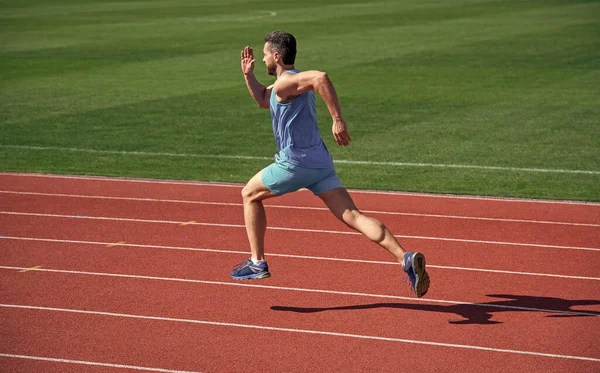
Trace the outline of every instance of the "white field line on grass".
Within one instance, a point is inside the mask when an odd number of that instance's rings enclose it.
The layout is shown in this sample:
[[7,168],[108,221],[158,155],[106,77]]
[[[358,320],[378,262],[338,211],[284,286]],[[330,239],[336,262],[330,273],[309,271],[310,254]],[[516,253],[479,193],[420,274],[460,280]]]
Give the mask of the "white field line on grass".
[[442,347],[474,350],[503,353],[515,354],[564,359],[600,362],[598,358],[580,356],[564,355],[530,351],[507,349],[473,345],[468,345],[408,339],[376,336],[313,330],[288,328],[221,322],[207,320],[187,319],[158,316],[129,314],[112,312],[35,306],[29,305],[0,304],[0,307],[6,308],[68,313],[90,315],[108,317],[114,317],[157,321],[168,322],[230,327],[288,333],[299,333],[335,337],[394,342]]
[[202,373],[200,372],[191,371],[173,370],[169,369],[145,367],[139,366],[118,364],[110,363],[75,360],[70,359],[24,355],[16,354],[0,353],[0,357],[30,360],[52,362],[56,363],[71,364],[93,366],[97,366],[121,369],[125,369],[156,372],[167,373]]
[[30,272],[39,272],[105,277],[145,280],[189,283],[209,285],[243,287],[280,291],[287,291],[305,293],[313,293],[348,296],[372,298],[391,299],[411,301],[422,303],[444,304],[451,305],[463,305],[508,310],[512,310],[581,316],[600,317],[600,313],[583,311],[547,309],[519,306],[507,305],[500,301],[500,304],[488,303],[479,303],[412,297],[393,295],[352,292],[322,289],[316,289],[285,287],[280,286],[264,285],[233,280],[229,282],[179,278],[113,273],[69,270],[54,269],[48,268],[31,268],[7,266],[0,265],[0,269],[16,271],[21,271],[26,269]]
[[[552,277],[579,280],[585,280],[600,281],[599,277],[578,276],[515,271],[450,266],[446,266],[427,264],[427,268],[481,272],[526,276]],[[218,249],[198,248],[157,245],[126,243],[124,242],[117,245],[121,247],[126,247],[156,249],[191,251],[248,255],[248,251],[222,250]],[[379,265],[400,265],[395,262],[390,262],[367,260],[343,258],[324,257],[276,253],[270,253],[268,255],[274,257],[282,257],[286,258],[344,262]],[[97,245],[105,247],[114,243],[108,242],[104,242],[73,240],[25,237],[4,236],[0,236],[0,239],[40,242],[60,243],[86,245]]]
[[[269,10],[261,10],[263,11],[259,11],[255,12],[260,14],[250,16],[240,17],[235,20],[237,22],[263,18],[268,17],[275,17],[277,14],[277,12]],[[217,19],[218,22],[221,22],[221,20]],[[217,17],[215,18],[219,18],[221,17]]]
[[[557,169],[505,167],[478,165],[452,164],[419,163],[411,162],[389,162],[367,161],[341,160],[334,160],[334,163],[339,164],[374,166],[395,167],[443,168],[475,169],[484,170],[519,172],[544,173],[583,174],[600,175],[600,171],[586,170]],[[137,156],[192,158],[222,159],[253,160],[272,160],[272,157],[253,156],[241,155],[197,154],[185,153],[155,152],[103,150],[67,147],[45,146],[9,145],[0,145],[0,148],[9,148],[29,150],[38,150],[45,151],[49,150],[63,152],[75,152]]]
[[[140,197],[124,197],[74,194],[49,193],[0,190],[1,194],[25,195],[55,197],[90,199],[114,200],[144,202],[167,203],[187,204],[242,207],[243,203],[235,203],[191,200],[180,200]],[[364,213],[375,214],[434,218],[447,219],[454,219],[484,221],[541,224],[596,227],[600,227],[600,224],[550,221],[523,219],[494,218],[486,217],[481,217],[450,215],[435,214],[413,213],[388,211],[370,210],[360,210]],[[297,210],[325,211],[329,212],[328,208],[313,207],[286,205],[282,205],[264,204],[265,208],[271,208]]]
[[[86,176],[66,175],[42,174],[0,172],[0,176],[58,179],[112,182],[137,183],[164,185],[198,186],[205,187],[228,188],[236,188],[241,190],[244,185],[239,183],[217,182],[186,181],[180,180],[166,180],[120,177]],[[492,202],[507,202],[543,204],[570,205],[580,205],[600,208],[600,203],[581,201],[555,200],[529,199],[524,199],[504,197],[439,194],[435,194],[412,192],[389,191],[369,190],[362,190],[348,189],[353,194],[363,194],[386,195],[431,198],[437,198],[455,200],[476,200]]]
[[[213,223],[193,221],[180,221],[160,220],[146,219],[124,218],[76,215],[51,214],[41,213],[34,213],[10,211],[0,211],[0,215],[29,216],[54,218],[81,219],[109,221],[119,221],[139,223],[160,224],[167,224],[182,225],[180,224],[215,227],[240,228],[246,229],[244,225],[238,224]],[[394,235],[398,238],[427,240],[473,243],[484,244],[548,248],[565,249],[591,251],[600,251],[600,248],[570,246],[552,245],[529,243],[521,243],[498,241],[475,240],[454,238],[404,235]],[[360,232],[328,230],[310,229],[283,227],[269,226],[268,230],[276,230],[302,232],[353,235],[362,235]]]

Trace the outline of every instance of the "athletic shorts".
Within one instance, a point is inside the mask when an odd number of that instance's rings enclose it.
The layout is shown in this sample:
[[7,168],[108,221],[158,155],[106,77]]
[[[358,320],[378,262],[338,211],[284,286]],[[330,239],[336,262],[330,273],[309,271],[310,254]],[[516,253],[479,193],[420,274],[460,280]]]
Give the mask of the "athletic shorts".
[[302,188],[307,188],[316,195],[321,194],[338,187],[342,187],[342,184],[337,175],[334,167],[326,168],[317,168],[319,169],[301,167],[290,163],[284,160],[277,160],[276,162],[268,166],[263,170],[261,179],[264,185],[272,192],[277,195],[282,195],[296,191]]

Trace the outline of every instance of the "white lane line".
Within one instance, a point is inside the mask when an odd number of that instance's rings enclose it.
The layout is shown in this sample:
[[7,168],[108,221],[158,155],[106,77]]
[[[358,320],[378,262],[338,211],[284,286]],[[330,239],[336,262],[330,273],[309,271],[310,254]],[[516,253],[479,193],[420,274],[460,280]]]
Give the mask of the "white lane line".
[[[427,267],[440,269],[469,271],[495,273],[524,276],[530,276],[551,277],[580,280],[585,280],[600,281],[599,277],[578,276],[554,274],[501,270],[447,266],[427,264]],[[380,265],[399,265],[395,262],[389,262],[368,260],[341,258],[323,257],[275,253],[269,253],[268,256],[301,259],[345,262]],[[245,251],[222,250],[216,249],[183,247],[126,243],[123,243],[119,246],[126,247],[174,250],[206,252],[249,255],[249,253]],[[66,243],[70,244],[97,245],[105,247],[110,243],[102,242],[54,239],[4,236],[0,236],[1,239],[41,242]]]
[[[161,224],[174,224],[179,225],[183,223],[188,223],[188,225],[193,225],[215,227],[238,228],[245,228],[245,225],[235,224],[196,222],[195,223],[180,221],[158,220],[145,219],[123,218],[74,215],[48,214],[6,211],[0,211],[0,215],[31,216],[57,218],[80,219],[114,221],[120,221],[140,223]],[[563,249],[591,251],[600,251],[600,248],[552,245],[528,243],[519,243],[499,241],[474,240],[466,239],[403,235],[395,235],[397,238],[459,242],[485,244],[530,247],[552,248]],[[281,227],[268,226],[268,230],[276,230],[302,232],[353,235],[362,235],[362,233],[347,231],[324,230]]]
[[[129,201],[163,203],[191,204],[202,205],[228,206],[243,207],[242,203],[223,202],[188,200],[165,199],[144,197],[126,197],[72,194],[32,192],[0,190],[2,194],[26,195],[52,197],[91,199]],[[600,224],[550,221],[523,219],[514,219],[466,216],[416,213],[372,210],[360,210],[366,213],[373,214],[422,217],[446,219],[458,219],[465,220],[486,221],[520,223],[559,225],[596,227],[600,227]],[[265,204],[265,208],[270,208],[300,210],[323,211],[329,212],[329,208],[298,206]]]
[[174,318],[157,316],[141,315],[99,311],[35,306],[26,305],[0,304],[0,307],[8,308],[80,314],[99,316],[114,317],[183,323],[250,329],[265,330],[279,332],[321,335],[336,337],[383,341],[443,347],[476,350],[491,352],[527,355],[564,359],[578,360],[600,362],[599,358],[588,357],[547,353],[530,351],[506,349],[490,347],[428,341],[366,335],[302,329],[286,328],[244,324],[220,322],[205,320]]
[[111,182],[136,183],[163,185],[193,186],[196,187],[224,187],[242,189],[244,185],[238,183],[216,182],[189,181],[181,180],[168,180],[148,179],[138,178],[116,177],[89,176],[67,175],[43,174],[14,173],[4,172],[0,172],[0,176],[4,176],[30,178],[53,179],[78,180],[88,181]]
[[[38,174],[0,172],[0,176],[59,179],[111,182],[141,183],[162,185],[160,184],[173,185],[189,186],[212,187],[221,188],[225,187],[230,188],[242,189],[244,185],[239,183],[187,181],[177,180],[166,180],[135,178],[121,177],[85,176],[70,175]],[[600,208],[600,203],[594,202],[559,200],[525,199],[488,196],[455,195],[449,194],[435,194],[412,192],[389,191],[348,189],[352,194],[364,194],[387,195],[411,197],[436,198],[455,200],[477,200],[491,202],[507,202],[543,204],[572,205],[580,205],[588,207],[595,207]],[[264,157],[267,160],[272,158]]]
[[[98,276],[121,278],[161,281],[179,282],[212,285],[257,288],[261,289],[323,294],[377,298],[404,300],[423,303],[427,303],[457,305],[465,305],[478,307],[511,310],[564,314],[578,316],[600,316],[600,313],[581,311],[543,309],[530,307],[506,305],[505,301],[501,301],[497,304],[493,303],[478,303],[411,297],[391,295],[366,293],[351,292],[331,290],[299,288],[264,285],[235,281],[227,282],[191,279],[138,275],[111,273],[68,270],[63,270],[47,268],[37,268],[30,272],[42,272],[79,275]],[[19,271],[25,267],[4,266],[0,265],[0,269]]]
[[[442,164],[410,162],[388,162],[343,160],[338,159],[333,162],[339,164],[394,167],[438,168],[478,169],[483,170],[503,171],[516,172],[578,174],[600,175],[600,171],[590,170],[557,169],[539,168],[527,168],[459,164]],[[185,158],[229,159],[256,160],[272,160],[272,157],[237,155],[202,154],[184,153],[156,152],[106,150],[68,147],[44,146],[10,145],[0,145],[0,148],[7,148],[31,150],[39,150],[43,151],[47,150],[69,152],[78,152],[100,154],[116,154],[130,156],[154,156]]]
[[0,353],[0,357],[20,359],[42,361],[70,364],[107,367],[114,368],[156,372],[167,373],[202,373],[200,372],[191,371],[173,370],[169,369],[145,367],[139,366],[118,364],[98,362],[87,361],[57,358],[35,356],[15,354]]

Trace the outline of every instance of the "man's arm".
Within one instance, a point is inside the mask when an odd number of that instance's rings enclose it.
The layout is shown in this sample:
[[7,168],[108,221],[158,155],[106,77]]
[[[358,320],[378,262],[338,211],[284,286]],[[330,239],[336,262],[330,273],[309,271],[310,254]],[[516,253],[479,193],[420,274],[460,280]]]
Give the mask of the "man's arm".
[[325,72],[313,70],[292,74],[288,74],[280,76],[273,86],[276,94],[284,101],[290,101],[298,95],[314,90],[322,97],[328,108],[333,121],[332,129],[333,135],[338,145],[348,146],[351,140],[348,132],[347,127],[341,113],[341,109],[335,88]]
[[253,72],[254,68],[254,57],[252,49],[247,45],[241,53],[241,66],[247,87],[251,95],[260,108],[269,108],[270,104],[269,103],[272,86],[266,87],[258,82]]

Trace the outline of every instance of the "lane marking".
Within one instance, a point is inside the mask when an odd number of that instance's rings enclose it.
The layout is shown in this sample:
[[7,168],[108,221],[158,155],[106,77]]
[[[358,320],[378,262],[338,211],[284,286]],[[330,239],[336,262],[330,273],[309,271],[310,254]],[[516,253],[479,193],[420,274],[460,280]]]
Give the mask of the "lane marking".
[[41,268],[41,266],[37,265],[39,266],[36,266],[20,270],[19,272],[22,273],[28,272],[34,270]]
[[[469,169],[516,172],[547,173],[578,174],[600,175],[600,171],[589,170],[556,169],[524,167],[526,168],[478,165],[454,164],[419,163],[420,162],[386,162],[345,160],[339,159],[334,161],[335,164],[359,165],[374,166],[397,167],[432,168],[446,168]],[[112,154],[138,156],[150,156],[154,157],[158,156],[184,158],[231,159],[271,161],[273,157],[236,155],[200,154],[161,152],[127,151],[105,150],[68,147],[44,146],[10,145],[0,145],[0,148],[5,148],[47,151],[45,150],[72,152],[78,152],[100,154]]]
[[[57,197],[108,200],[137,201],[142,202],[167,203],[227,206],[242,207],[243,203],[222,202],[187,200],[180,200],[140,197],[123,197],[109,196],[68,194],[33,192],[28,192],[0,190],[0,193],[7,194]],[[558,225],[577,226],[600,227],[600,224],[551,221],[520,219],[496,218],[434,214],[414,213],[372,210],[360,210],[366,213],[375,214],[422,217],[446,219],[456,219],[482,221],[492,221],[522,223],[541,224]],[[265,208],[320,211],[330,212],[328,208],[285,205],[264,204]]]
[[184,222],[180,224],[180,226],[184,226],[189,225],[196,223],[196,221],[192,220],[193,221]]
[[[398,238],[441,241],[485,244],[514,246],[551,248],[577,250],[592,251],[600,251],[600,248],[540,244],[528,243],[518,243],[499,241],[473,240],[467,239],[405,235],[393,235]],[[105,217],[77,215],[46,214],[38,213],[31,213],[8,211],[0,211],[1,215],[29,216],[59,218],[65,218],[91,220],[116,221],[157,224],[180,224],[185,222],[177,221],[144,219]],[[267,230],[275,230],[301,232],[353,235],[363,235],[358,232],[311,229],[280,227],[269,226]],[[240,228],[245,228],[245,225],[235,224],[196,222],[189,224],[193,225],[215,227]]]
[[189,319],[144,315],[74,309],[7,304],[0,304],[0,307],[18,309],[23,309],[54,312],[59,312],[100,316],[125,318],[195,324],[261,330],[291,333],[297,333],[359,339],[384,341],[452,348],[476,350],[482,351],[515,354],[564,359],[578,360],[600,362],[599,358],[588,357],[547,353],[480,346],[407,339],[345,333],[291,328],[273,327],[268,326],[221,322],[205,320]]
[[[245,184],[211,181],[206,182],[177,180],[164,180],[124,177],[81,176],[71,175],[40,174],[20,173],[0,172],[0,176],[60,179],[111,182],[140,183],[146,184],[192,186],[242,189]],[[364,194],[387,195],[409,197],[436,198],[455,200],[476,200],[490,202],[508,202],[542,204],[573,205],[579,205],[589,207],[600,207],[600,203],[596,202],[560,200],[551,200],[484,196],[445,194],[439,194],[412,192],[349,189],[347,189],[350,192],[356,194]]]
[[[600,281],[600,277],[577,276],[516,271],[461,267],[453,266],[446,266],[427,264],[427,267],[432,268],[451,270],[457,270],[481,272],[496,273],[514,275],[552,277],[570,279]],[[269,253],[268,256],[301,259],[344,262],[368,264],[381,265],[400,265],[395,262],[379,261],[343,258],[323,257],[276,253]],[[245,251],[238,251],[200,248],[139,244],[132,244],[131,243],[121,245],[127,247],[189,251],[248,255],[249,253]],[[63,243],[74,244],[101,245],[108,244],[104,242],[54,239],[43,238],[13,237],[9,236],[0,238],[25,241]]]
[[147,367],[128,365],[108,363],[77,360],[58,358],[43,357],[27,355],[0,353],[0,357],[21,359],[43,361],[71,364],[108,367],[112,368],[127,369],[156,372],[169,373],[202,373],[200,372],[190,371],[174,370],[168,369]]
[[105,246],[108,247],[114,247],[119,246],[125,244],[125,241],[118,241],[120,242],[113,243],[109,243]]
[[[557,310],[518,306],[507,305],[500,301],[500,304],[488,303],[477,303],[435,299],[425,298],[420,298],[392,295],[365,293],[330,290],[287,287],[255,284],[239,282],[227,282],[204,280],[177,278],[152,276],[97,272],[41,268],[34,271],[43,272],[95,276],[160,281],[179,282],[212,285],[257,288],[261,289],[324,294],[388,299],[405,300],[413,302],[424,303],[459,305],[464,305],[488,308],[537,312],[572,315],[577,316],[592,316],[599,317],[600,313],[593,312],[565,310]],[[0,265],[0,269],[13,270],[17,270],[23,267],[4,266]]]

